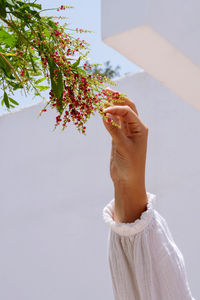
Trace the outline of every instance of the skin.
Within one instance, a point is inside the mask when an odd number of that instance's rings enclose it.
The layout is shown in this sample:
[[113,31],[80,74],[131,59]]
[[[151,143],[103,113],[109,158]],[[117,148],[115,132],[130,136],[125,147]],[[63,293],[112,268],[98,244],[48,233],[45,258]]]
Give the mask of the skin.
[[142,212],[146,210],[147,206],[147,197],[145,183],[145,172],[146,158],[148,134],[148,129],[144,123],[139,119],[137,110],[134,102],[125,98],[123,103],[117,103],[113,106],[107,108],[103,111],[111,118],[122,127],[118,128],[110,123],[103,119],[104,126],[111,136],[112,140],[112,145],[110,163],[110,173],[114,186],[115,201],[113,218],[115,222],[132,223],[141,216]]

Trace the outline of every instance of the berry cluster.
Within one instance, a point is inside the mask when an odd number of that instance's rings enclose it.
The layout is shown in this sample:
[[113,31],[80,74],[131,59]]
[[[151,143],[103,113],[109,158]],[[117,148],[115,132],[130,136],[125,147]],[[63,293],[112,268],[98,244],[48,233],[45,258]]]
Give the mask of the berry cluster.
[[[80,28],[72,29],[68,27],[69,24],[62,25],[53,17],[44,17],[39,14],[42,10],[41,5],[34,2],[21,0],[16,2],[7,0],[4,14],[6,15],[7,19],[0,17],[6,25],[4,29],[9,35],[9,41],[5,42],[5,46],[0,54],[0,61],[2,65],[3,74],[0,83],[3,87],[4,94],[2,102],[9,108],[9,101],[12,99],[12,104],[19,104],[7,95],[6,90],[10,93],[18,89],[22,88],[27,92],[34,90],[35,94],[41,96],[42,91],[49,89],[49,98],[45,107],[41,110],[39,115],[47,111],[48,106],[52,109],[56,110],[56,120],[54,128],[60,125],[63,131],[67,127],[69,123],[73,123],[81,133],[86,134],[86,123],[91,116],[98,112],[106,119],[104,110],[108,105],[112,105],[123,100],[124,95],[105,89],[105,84],[115,84],[107,78],[92,72],[95,65],[88,63],[89,44],[83,39],[77,36],[78,33],[91,32]],[[56,11],[65,11],[69,6],[61,5]],[[47,82],[49,86],[44,86],[42,82]]]
[[[46,108],[49,104],[51,108],[55,108],[59,114],[57,115],[56,119],[55,128],[61,124],[63,131],[71,121],[81,133],[85,134],[86,130],[85,124],[92,114],[98,111],[99,113],[103,115],[103,109],[107,103],[111,103],[120,99],[119,93],[112,93],[108,90],[104,90],[103,85],[106,82],[110,82],[107,78],[103,78],[101,75],[95,74],[91,74],[87,71],[92,69],[93,65],[83,61],[87,58],[82,52],[82,50],[87,50],[87,43],[79,38],[74,38],[68,33],[66,33],[62,26],[60,26],[59,22],[54,22],[55,26],[51,33],[57,40],[59,47],[57,50],[52,52],[49,56],[55,63],[55,67],[52,71],[52,79],[54,83],[52,86],[59,83],[60,78],[63,78],[62,92],[58,97],[52,88],[49,94],[49,100],[46,106],[40,113],[46,112]],[[46,57],[46,59],[42,57],[43,67],[45,68],[50,58]],[[77,57],[80,52],[82,56]],[[46,76],[50,76],[47,73]]]
[[68,6],[61,5],[57,10],[59,12],[61,10],[66,10],[68,8],[72,8]]
[[25,68],[23,69],[21,69],[20,74],[21,78],[22,77],[24,76],[27,69]]

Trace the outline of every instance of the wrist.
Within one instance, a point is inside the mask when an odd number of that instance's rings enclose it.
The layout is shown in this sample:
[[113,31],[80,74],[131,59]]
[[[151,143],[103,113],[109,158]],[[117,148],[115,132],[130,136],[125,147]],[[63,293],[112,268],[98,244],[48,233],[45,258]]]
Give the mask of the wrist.
[[128,180],[126,177],[126,179],[121,177],[120,178],[116,178],[113,180],[114,188],[117,189],[122,190],[126,189],[128,191],[134,191],[141,192],[146,190],[145,185],[145,174],[143,173],[139,174],[141,175],[133,176],[128,176]]
[[146,190],[144,180],[140,180],[136,182],[133,182],[135,183],[129,182],[119,181],[114,183],[115,202],[114,211],[114,219],[116,222],[131,223],[133,222],[141,216],[142,212],[146,210],[148,199],[147,201],[147,197]]

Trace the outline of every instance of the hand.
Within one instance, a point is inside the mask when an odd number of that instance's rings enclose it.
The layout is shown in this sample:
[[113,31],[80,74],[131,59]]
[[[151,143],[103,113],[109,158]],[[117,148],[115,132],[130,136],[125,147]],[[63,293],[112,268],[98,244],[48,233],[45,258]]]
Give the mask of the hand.
[[139,118],[135,104],[131,100],[124,98],[124,103],[118,103],[114,106],[106,108],[104,111],[109,118],[120,125],[121,129],[107,122],[103,118],[103,123],[110,134],[112,138],[112,145],[110,165],[110,173],[115,189],[115,199],[114,220],[117,222],[132,222],[137,219],[146,208],[147,202],[147,198],[145,186],[145,171],[146,157],[148,133],[148,129]]

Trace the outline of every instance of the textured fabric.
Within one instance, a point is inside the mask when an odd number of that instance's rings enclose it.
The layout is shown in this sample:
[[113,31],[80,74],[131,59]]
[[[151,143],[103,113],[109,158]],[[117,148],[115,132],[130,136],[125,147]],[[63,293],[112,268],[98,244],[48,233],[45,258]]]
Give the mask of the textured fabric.
[[166,222],[160,214],[152,207],[155,200],[155,195],[147,193],[148,201],[147,210],[143,213],[139,219],[132,223],[116,223],[113,219],[114,198],[103,210],[103,217],[105,222],[110,226],[109,239],[109,248],[108,253],[109,263],[113,285],[113,289],[115,300],[193,300],[188,283],[185,268],[183,256],[177,247],[170,232]]

